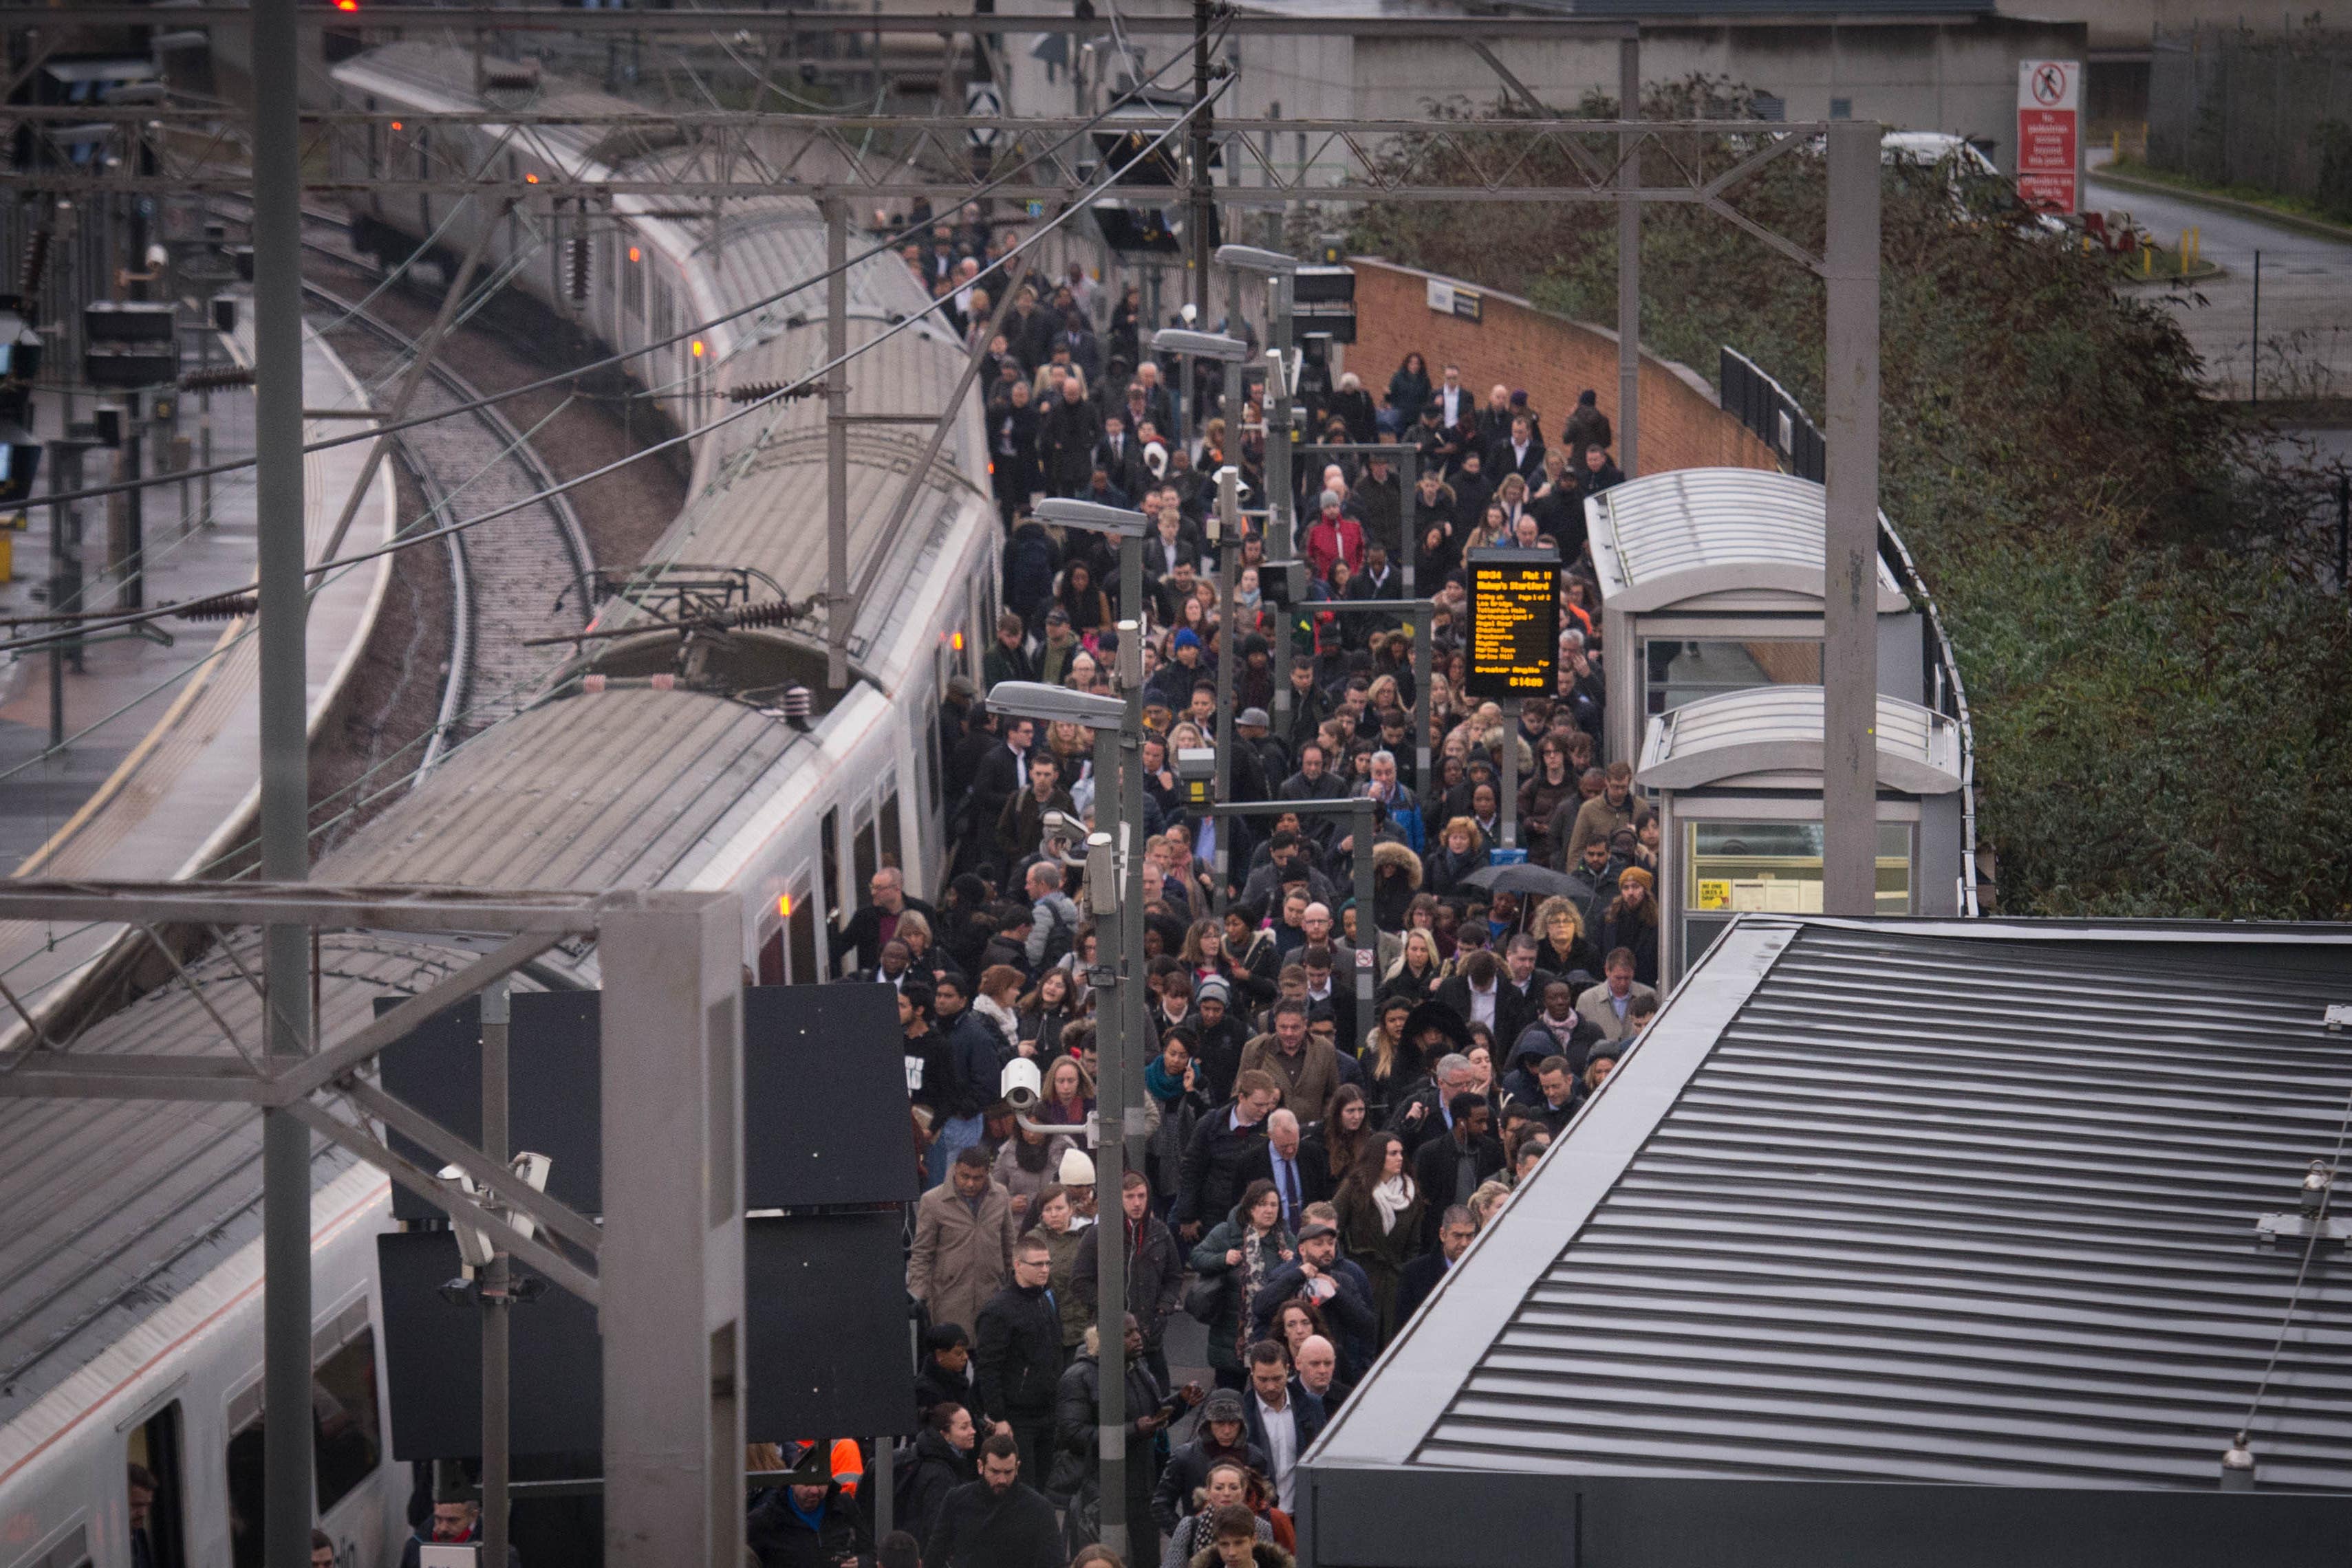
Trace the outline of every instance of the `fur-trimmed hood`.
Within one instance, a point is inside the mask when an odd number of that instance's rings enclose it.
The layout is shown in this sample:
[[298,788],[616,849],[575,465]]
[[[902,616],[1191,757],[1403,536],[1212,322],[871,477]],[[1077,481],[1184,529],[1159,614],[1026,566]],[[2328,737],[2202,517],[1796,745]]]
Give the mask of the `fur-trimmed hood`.
[[1423,876],[1423,860],[1409,845],[1392,841],[1381,841],[1374,844],[1375,874],[1402,869],[1410,888],[1417,890],[1422,886]]

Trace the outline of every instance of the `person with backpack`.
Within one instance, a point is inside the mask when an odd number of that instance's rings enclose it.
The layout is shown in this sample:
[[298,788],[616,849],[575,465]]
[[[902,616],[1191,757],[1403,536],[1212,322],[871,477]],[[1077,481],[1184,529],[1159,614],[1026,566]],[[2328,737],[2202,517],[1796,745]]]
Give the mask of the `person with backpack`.
[[1031,974],[1041,974],[1070,953],[1082,917],[1076,904],[1064,890],[1064,868],[1051,861],[1040,861],[1028,867],[1024,887],[1032,902],[1031,925],[1025,946]]
[[948,1400],[933,1406],[924,1416],[924,1426],[913,1443],[900,1449],[894,1458],[892,1475],[898,1522],[919,1538],[927,1537],[949,1492],[977,1479],[974,1457],[981,1433],[970,1409]]

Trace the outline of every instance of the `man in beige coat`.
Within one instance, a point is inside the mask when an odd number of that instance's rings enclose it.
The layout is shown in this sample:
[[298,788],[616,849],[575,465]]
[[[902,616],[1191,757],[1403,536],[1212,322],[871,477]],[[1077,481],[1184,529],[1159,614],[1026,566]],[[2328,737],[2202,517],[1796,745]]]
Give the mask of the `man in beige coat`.
[[1635,957],[1630,950],[1622,947],[1612,951],[1604,959],[1605,983],[1588,988],[1577,999],[1576,1012],[1601,1030],[1604,1039],[1612,1044],[1622,1043],[1639,1032],[1639,1024],[1631,1015],[1631,1005],[1636,998],[1647,998],[1654,1010],[1659,998],[1654,988],[1634,981]]
[[989,1155],[985,1149],[976,1145],[960,1151],[950,1167],[949,1180],[924,1195],[918,1206],[916,1232],[908,1256],[908,1291],[924,1301],[934,1324],[953,1323],[971,1332],[982,1306],[1009,1279],[1015,1226],[1007,1189],[991,1179]]
[[1330,1043],[1309,1037],[1307,1004],[1286,998],[1275,1006],[1271,1031],[1254,1038],[1244,1049],[1239,1070],[1265,1071],[1272,1076],[1282,1092],[1283,1102],[1304,1123],[1318,1120],[1339,1081],[1336,1050]]

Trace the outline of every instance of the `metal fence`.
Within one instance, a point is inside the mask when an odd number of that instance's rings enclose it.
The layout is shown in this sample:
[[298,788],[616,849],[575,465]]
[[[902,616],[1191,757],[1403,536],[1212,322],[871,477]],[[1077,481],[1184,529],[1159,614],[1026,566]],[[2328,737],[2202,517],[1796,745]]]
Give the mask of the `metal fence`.
[[1727,346],[1719,349],[1719,405],[1735,415],[1774,451],[1790,473],[1818,483],[1824,481],[1824,444],[1821,433],[1795,398],[1783,386],[1739,352]]
[[2333,213],[2352,218],[2352,34],[2303,24],[2264,33],[2240,28],[2156,32],[2148,95],[2147,160],[2153,166],[2219,183],[2252,185],[2312,200]]

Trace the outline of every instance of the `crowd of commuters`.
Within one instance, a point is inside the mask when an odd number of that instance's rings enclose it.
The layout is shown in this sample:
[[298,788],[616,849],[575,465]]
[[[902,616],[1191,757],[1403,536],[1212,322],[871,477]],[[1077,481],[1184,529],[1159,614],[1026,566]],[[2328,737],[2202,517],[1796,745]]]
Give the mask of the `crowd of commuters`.
[[[917,891],[887,864],[831,941],[836,971],[896,991],[922,1197],[911,1217],[908,1286],[920,1326],[919,1433],[893,1457],[896,1536],[871,1544],[840,1486],[780,1488],[754,1511],[753,1546],[769,1568],[868,1551],[893,1568],[1057,1568],[1096,1559],[1102,1333],[1125,1343],[1129,1561],[1180,1568],[1286,1568],[1301,1455],[1570,1123],[1658,1009],[1658,827],[1622,760],[1602,757],[1603,655],[1582,501],[1621,479],[1593,392],[1554,423],[1506,384],[1474,395],[1458,369],[1408,355],[1380,397],[1317,358],[1301,385],[1307,415],[1294,469],[1299,584],[1257,522],[1237,541],[1236,591],[1225,601],[1205,523],[1219,467],[1240,468],[1249,510],[1264,508],[1265,435],[1255,383],[1235,410],[1142,351],[1136,290],[1112,298],[1085,273],[1022,282],[1002,321],[974,278],[986,235],[950,222],[905,258],[976,339],[1003,542],[1003,607],[975,682],[958,676],[939,717],[951,856],[936,886]],[[1084,906],[1082,843],[1097,815],[1090,732],[990,714],[986,689],[1013,679],[1113,693],[1120,622],[1141,625],[1148,1040],[1129,1046],[1148,1131],[1118,1194],[1099,1194],[1087,1141],[1041,1127],[1082,1125],[1096,1107],[1098,937]],[[1489,542],[1554,550],[1564,562],[1559,688],[1508,711],[1464,696],[1465,554]],[[1192,807],[1172,770],[1178,750],[1214,744],[1220,664],[1233,662],[1233,797],[1297,808],[1246,825]],[[1031,513],[1040,495],[1090,497],[1149,514],[1142,601],[1122,602],[1115,551],[1100,536],[1051,529]],[[1316,606],[1401,597],[1403,563],[1435,603],[1430,691],[1417,693],[1406,621]],[[1510,811],[1539,893],[1495,887],[1508,770],[1520,781]],[[1114,1323],[1096,1312],[1105,1235],[1124,1251],[1127,1302]],[[1381,454],[1322,455],[1314,444],[1410,446],[1419,468],[1409,538],[1399,464]],[[1206,1333],[1196,1380],[1169,1364],[1171,1328],[1189,1320]],[[1013,1060],[1037,1067],[1040,1102],[1020,1116],[1000,1089]],[[1415,768],[1412,715],[1424,696],[1436,724],[1431,777]],[[1356,798],[1377,803],[1369,833],[1318,807]],[[1352,987],[1363,949],[1378,979],[1368,1015]],[[1350,897],[1360,856],[1371,858],[1374,906]]]

